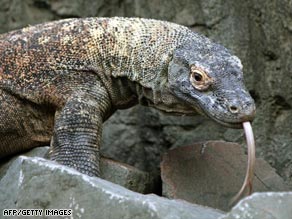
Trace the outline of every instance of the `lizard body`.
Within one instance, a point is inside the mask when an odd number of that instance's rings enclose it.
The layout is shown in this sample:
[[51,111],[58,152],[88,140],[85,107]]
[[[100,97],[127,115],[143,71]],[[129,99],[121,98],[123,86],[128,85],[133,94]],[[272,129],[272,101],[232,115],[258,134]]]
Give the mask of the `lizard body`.
[[138,103],[154,107],[163,111],[182,114],[193,114],[198,112],[208,116],[221,124],[233,127],[241,127],[240,123],[254,119],[255,104],[243,85],[241,62],[225,48],[194,32],[183,26],[163,21],[133,18],[86,18],[84,19],[69,19],[32,26],[0,35],[0,158],[24,150],[51,142],[50,155],[51,159],[92,176],[99,176],[99,148],[103,122],[116,110],[130,107]]

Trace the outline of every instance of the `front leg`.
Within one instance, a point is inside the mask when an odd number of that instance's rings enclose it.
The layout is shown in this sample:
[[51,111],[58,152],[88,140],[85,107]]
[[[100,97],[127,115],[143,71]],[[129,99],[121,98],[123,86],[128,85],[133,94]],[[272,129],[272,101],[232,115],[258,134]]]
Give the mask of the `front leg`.
[[56,161],[61,164],[72,167],[81,172],[90,176],[99,176],[100,172],[99,167],[100,153],[99,151],[102,133],[102,124],[111,107],[110,100],[105,88],[98,85],[96,89],[87,91],[81,90],[72,94],[63,108],[63,109],[56,113],[54,132],[51,144],[50,157],[51,159]]

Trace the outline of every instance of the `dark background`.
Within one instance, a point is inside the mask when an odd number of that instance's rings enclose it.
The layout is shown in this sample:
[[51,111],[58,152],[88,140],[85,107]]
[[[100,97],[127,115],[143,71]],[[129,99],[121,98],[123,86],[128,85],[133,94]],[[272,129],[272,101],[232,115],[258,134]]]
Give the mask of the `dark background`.
[[[292,0],[286,0],[176,0],[83,0],[0,0],[0,33],[30,25],[47,21],[71,17],[110,16],[145,17],[171,21],[188,26],[195,31],[200,32],[230,49],[242,60],[247,87],[256,101],[257,107],[257,116],[253,124],[257,145],[257,156],[265,158],[287,182],[292,183]],[[198,141],[215,139],[238,142],[245,146],[243,131],[228,129],[200,116],[192,117],[176,117],[162,114],[152,109],[139,106],[118,112],[105,123],[103,153],[107,156],[132,164],[142,169],[150,171],[158,170],[161,153],[172,147],[187,145]]]

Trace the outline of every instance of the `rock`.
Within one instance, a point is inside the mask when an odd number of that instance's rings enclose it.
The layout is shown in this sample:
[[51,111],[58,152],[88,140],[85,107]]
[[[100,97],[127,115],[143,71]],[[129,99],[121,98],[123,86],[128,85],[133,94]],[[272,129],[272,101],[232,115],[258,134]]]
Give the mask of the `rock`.
[[[133,191],[138,192],[143,194],[152,193],[156,191],[160,185],[157,185],[158,178],[147,172],[142,171],[132,166],[106,158],[102,157],[100,166],[101,170],[101,178],[120,185]],[[24,154],[25,156],[34,157],[45,157],[48,151],[49,147],[38,147]],[[15,157],[6,162],[0,163],[0,180],[4,176],[7,170],[15,159],[19,156],[15,156]]]
[[[30,157],[38,157],[45,158],[48,152],[49,147],[37,147],[33,149],[26,152],[21,155],[24,155]],[[4,159],[0,161],[0,180],[6,173],[6,172],[15,160],[16,159],[17,159],[19,155],[17,155],[13,157],[4,158]]]
[[115,183],[133,191],[138,192],[143,194],[152,193],[153,193],[158,190],[158,186],[160,189],[160,185],[157,185],[157,178],[156,178],[149,173],[140,170],[132,166],[119,162],[106,158],[101,158],[101,178],[102,178],[108,181]]
[[239,202],[231,211],[224,216],[220,217],[220,219],[279,219],[290,219],[292,216],[292,192],[268,192],[266,193],[255,193]]
[[170,200],[153,195],[144,195],[131,191],[112,183],[99,178],[86,176],[72,169],[41,158],[32,158],[21,156],[14,161],[0,181],[0,212],[2,213],[4,209],[72,209],[73,213],[72,218],[95,218],[106,219],[137,218],[158,219],[162,218],[173,219],[183,218],[194,219],[216,219],[220,216],[223,216],[221,212],[210,208],[192,204],[182,201],[174,200]]
[[[204,205],[223,210],[230,210],[229,203],[233,196],[238,192],[241,187],[245,177],[247,157],[239,145],[235,143],[231,143],[220,141],[210,141],[208,142],[199,143],[189,146],[181,147],[171,150],[163,156],[163,160],[161,164],[161,172],[163,184],[163,193],[166,197],[186,200],[193,203]],[[254,184],[253,185],[254,191],[285,191],[290,189],[284,182],[283,179],[276,174],[274,169],[269,166],[265,161],[257,158],[255,170]]]
[[[161,153],[162,153],[168,149],[167,141],[165,137],[160,122],[158,112],[149,108],[140,106],[137,106],[130,109],[117,111],[104,125],[103,134],[103,144],[101,148],[101,151],[104,156],[126,163],[148,172],[155,172],[159,173],[159,166]],[[123,147],[120,146],[122,141]]]

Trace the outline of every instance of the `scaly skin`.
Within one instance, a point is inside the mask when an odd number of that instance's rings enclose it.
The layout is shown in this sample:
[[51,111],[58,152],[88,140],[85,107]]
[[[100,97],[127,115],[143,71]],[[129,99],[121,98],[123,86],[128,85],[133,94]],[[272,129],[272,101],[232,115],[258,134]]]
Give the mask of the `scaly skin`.
[[[138,103],[154,107],[163,111],[181,114],[193,114],[198,112],[208,116],[221,124],[233,127],[241,127],[240,123],[253,119],[255,109],[253,101],[243,85],[241,65],[239,59],[232,55],[223,47],[214,43],[182,26],[162,21],[132,18],[88,18],[84,19],[70,19],[38,25],[17,30],[0,36],[0,158],[51,142],[50,156],[52,160],[71,167],[91,176],[99,176],[99,152],[102,124],[116,109],[127,108]],[[198,70],[203,78],[196,76]]]

